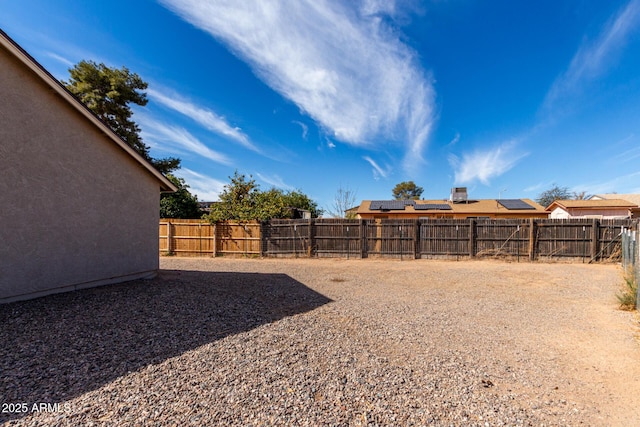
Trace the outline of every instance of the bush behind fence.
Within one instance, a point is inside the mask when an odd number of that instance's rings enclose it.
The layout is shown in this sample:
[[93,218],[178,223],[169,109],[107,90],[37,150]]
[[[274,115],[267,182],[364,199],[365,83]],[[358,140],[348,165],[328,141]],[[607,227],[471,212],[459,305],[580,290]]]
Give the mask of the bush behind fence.
[[370,257],[414,258],[508,257],[532,260],[543,258],[579,258],[584,262],[608,260],[617,261],[622,257],[621,229],[637,228],[637,222],[630,220],[571,219],[567,220],[535,219],[514,220],[462,219],[378,220],[316,219],[308,220],[273,220],[261,223],[220,222],[213,224],[200,220],[162,219],[160,223],[160,253],[184,256],[212,256],[227,255],[260,256],[365,258]]

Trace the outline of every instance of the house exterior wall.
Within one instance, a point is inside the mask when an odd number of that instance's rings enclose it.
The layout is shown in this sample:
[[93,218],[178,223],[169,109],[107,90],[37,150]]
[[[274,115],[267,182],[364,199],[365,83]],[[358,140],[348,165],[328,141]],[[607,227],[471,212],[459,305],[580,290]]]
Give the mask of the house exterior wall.
[[81,114],[31,70],[0,46],[0,177],[0,294],[0,302],[31,298],[52,293],[155,275],[159,267],[158,252],[159,182],[133,158]]
[[565,210],[559,207],[556,207],[556,208],[552,210],[549,216],[550,219],[567,219],[571,217],[571,216],[568,211]]
[[630,218],[630,212],[628,208],[623,208],[621,209],[570,209],[571,217],[597,217],[603,219],[611,219]]
[[583,218],[617,219],[630,217],[629,209],[626,208],[622,209],[592,209],[570,208],[564,209],[560,207],[557,207],[552,210],[549,217],[553,219]]

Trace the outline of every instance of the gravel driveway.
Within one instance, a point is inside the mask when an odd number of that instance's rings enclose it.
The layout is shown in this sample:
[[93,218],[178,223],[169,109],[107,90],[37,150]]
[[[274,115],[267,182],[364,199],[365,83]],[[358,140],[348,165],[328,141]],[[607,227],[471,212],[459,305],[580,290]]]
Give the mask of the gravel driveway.
[[640,327],[637,314],[618,311],[615,296],[621,277],[620,266],[610,265],[511,263],[488,261],[284,259],[209,259],[161,258],[161,274],[157,279],[86,290],[0,306],[0,423],[8,425],[244,425],[361,425],[546,426],[557,425],[640,426]]

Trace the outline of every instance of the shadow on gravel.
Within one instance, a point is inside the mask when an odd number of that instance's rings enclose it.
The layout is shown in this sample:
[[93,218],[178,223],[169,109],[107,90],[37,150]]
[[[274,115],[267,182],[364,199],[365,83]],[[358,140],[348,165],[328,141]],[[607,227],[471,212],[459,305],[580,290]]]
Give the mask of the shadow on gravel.
[[0,422],[27,416],[6,405],[27,403],[29,411],[34,403],[59,403],[98,388],[110,381],[151,364],[156,364],[202,345],[293,315],[310,311],[332,301],[285,274],[265,274],[181,271],[163,270],[156,279],[132,282],[50,296],[29,301],[0,305],[0,406],[13,413],[0,413]]

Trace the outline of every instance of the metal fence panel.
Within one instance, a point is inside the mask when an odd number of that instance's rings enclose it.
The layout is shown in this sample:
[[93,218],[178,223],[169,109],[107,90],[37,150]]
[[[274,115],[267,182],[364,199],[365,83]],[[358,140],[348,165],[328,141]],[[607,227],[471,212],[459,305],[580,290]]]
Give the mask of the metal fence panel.
[[636,284],[636,309],[640,311],[640,293],[640,289],[637,285],[640,278],[640,254],[637,231],[628,229],[622,229],[621,234],[621,242],[622,264],[626,274],[631,274]]

